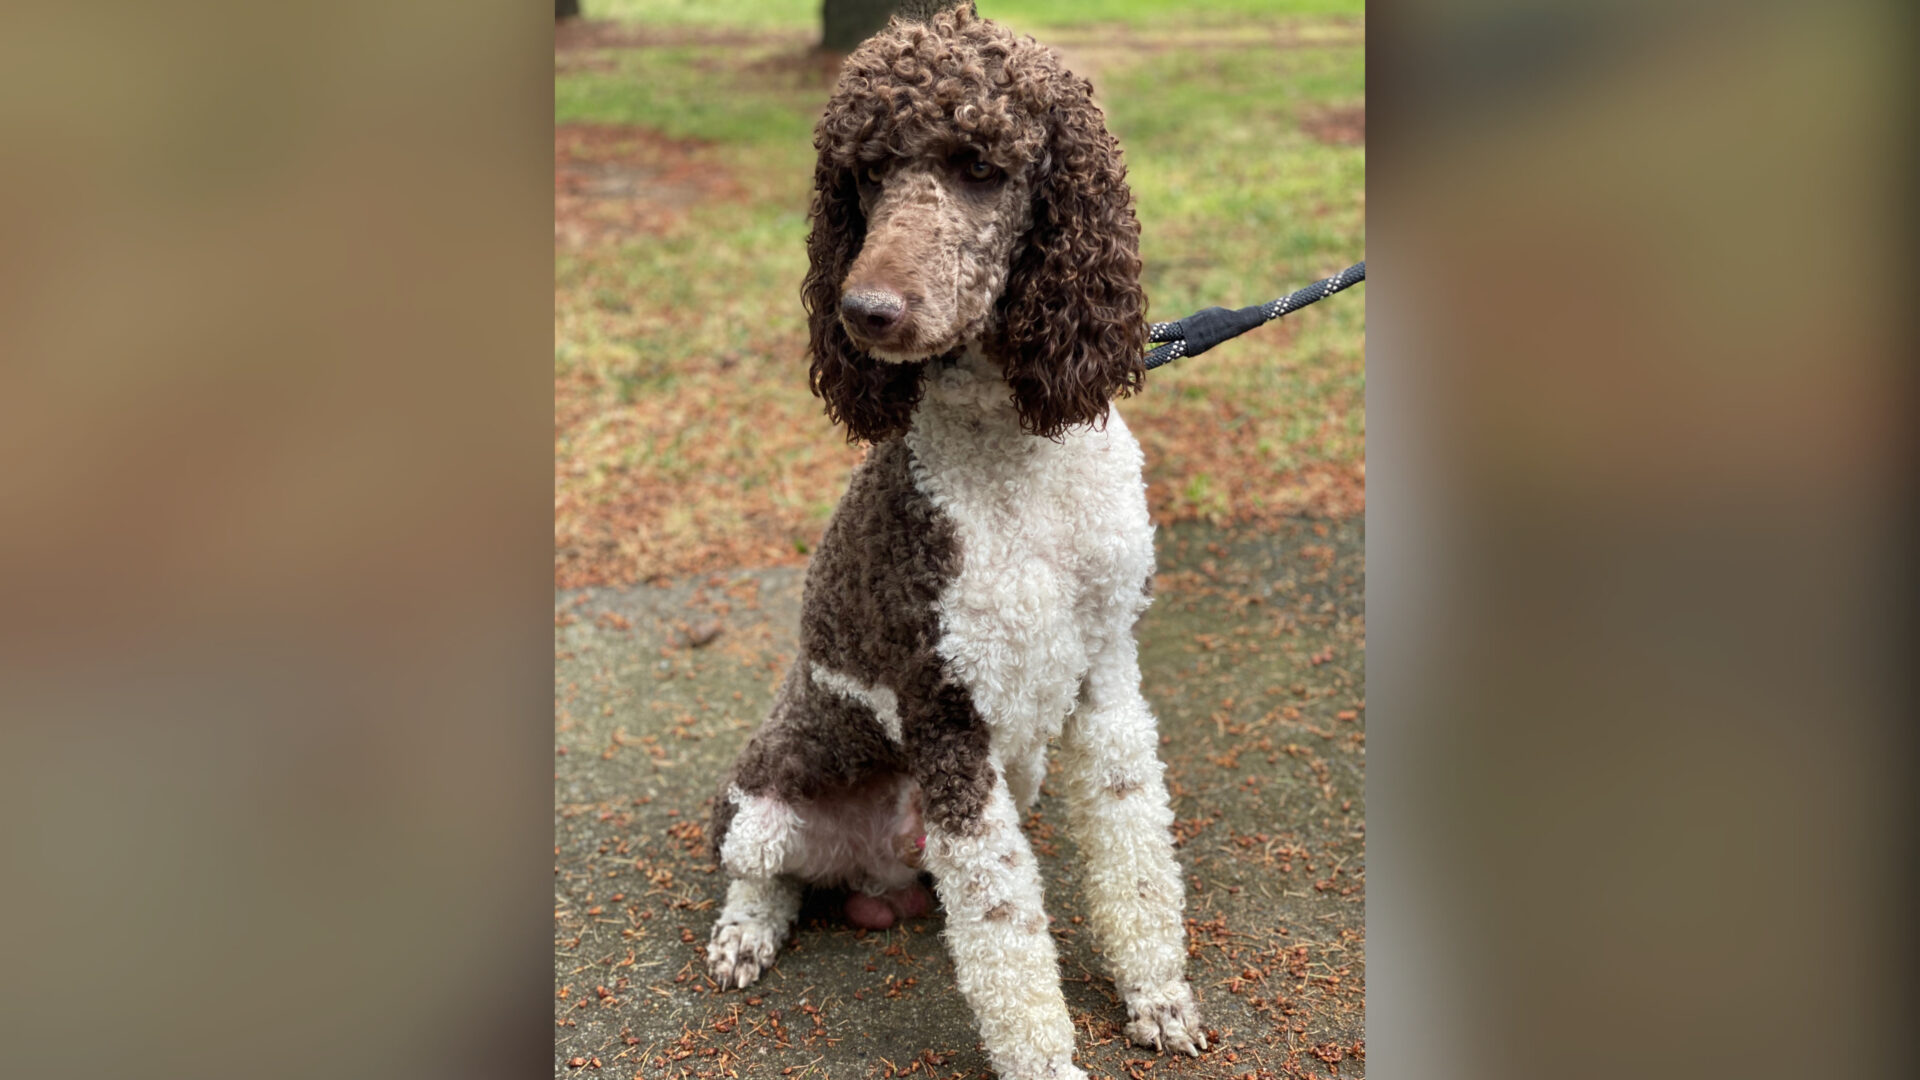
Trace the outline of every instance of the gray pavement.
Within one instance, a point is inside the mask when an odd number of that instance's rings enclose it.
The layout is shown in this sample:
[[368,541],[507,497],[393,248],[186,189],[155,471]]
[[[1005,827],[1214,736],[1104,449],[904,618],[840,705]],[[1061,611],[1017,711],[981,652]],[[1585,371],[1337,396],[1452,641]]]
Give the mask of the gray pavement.
[[[748,992],[716,993],[704,972],[703,943],[725,883],[704,858],[705,805],[722,768],[758,723],[794,649],[801,570],[783,568],[729,572],[661,586],[556,593],[555,930],[556,1077],[990,1077],[939,937],[940,912],[888,933],[857,932],[831,919],[831,898],[810,900],[793,944]],[[1273,531],[1231,533],[1193,524],[1160,529],[1157,599],[1140,626],[1145,691],[1160,719],[1182,865],[1188,876],[1189,970],[1216,1048],[1196,1061],[1131,1048],[1119,1032],[1126,1018],[1083,922],[1074,848],[1049,787],[1027,828],[1044,870],[1068,1004],[1080,1031],[1078,1063],[1092,1075],[1111,1077],[1364,1077],[1364,561],[1361,523],[1292,521]]]

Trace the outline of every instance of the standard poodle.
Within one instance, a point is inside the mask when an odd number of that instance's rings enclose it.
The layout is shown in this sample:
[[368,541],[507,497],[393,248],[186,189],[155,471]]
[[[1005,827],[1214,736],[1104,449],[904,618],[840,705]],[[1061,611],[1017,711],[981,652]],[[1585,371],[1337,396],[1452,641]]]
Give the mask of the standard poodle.
[[1021,39],[963,6],[925,21],[897,18],[850,56],[814,137],[818,153],[804,303],[810,318],[811,385],[850,440],[870,441],[806,574],[798,654],[763,725],[734,762],[716,798],[709,836],[730,884],[707,950],[711,973],[722,988],[749,986],[771,964],[795,920],[804,885],[848,888],[850,920],[879,928],[927,907],[919,876],[931,874],[958,980],[995,1068],[1008,1080],[1080,1077],[1036,860],[1020,827],[1046,776],[1048,742],[1059,738],[1061,780],[1095,934],[1130,1017],[1125,1032],[1138,1044],[1196,1054],[1208,1045],[1185,972],[1184,901],[1154,716],[1142,695],[1133,626],[1149,602],[1154,556],[1139,446],[1109,402],[1141,385],[1146,332],[1135,219],[1120,151],[1084,81],[1031,38]]

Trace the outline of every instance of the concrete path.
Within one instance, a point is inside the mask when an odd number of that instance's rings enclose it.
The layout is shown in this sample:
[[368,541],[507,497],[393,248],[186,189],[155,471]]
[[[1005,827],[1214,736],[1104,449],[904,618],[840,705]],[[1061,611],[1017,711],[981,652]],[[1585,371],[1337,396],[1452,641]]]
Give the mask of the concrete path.
[[[898,1076],[980,1078],[991,1076],[939,937],[940,912],[887,933],[856,932],[831,920],[829,898],[810,900],[795,939],[762,981],[745,992],[716,993],[705,974],[703,948],[724,881],[704,857],[705,805],[722,769],[760,720],[794,647],[801,571],[788,568],[728,573],[662,587],[569,591],[556,595],[555,1076],[864,1078]],[[1182,864],[1188,875],[1189,970],[1217,1048],[1196,1061],[1131,1048],[1119,1032],[1126,1018],[1084,923],[1074,850],[1059,801],[1046,792],[1027,828],[1042,863],[1069,1007],[1080,1030],[1078,1064],[1104,1077],[1364,1077],[1364,542],[1359,522],[1298,522],[1269,533],[1230,534],[1195,525],[1161,529],[1156,602],[1140,625],[1145,691],[1159,715]]]

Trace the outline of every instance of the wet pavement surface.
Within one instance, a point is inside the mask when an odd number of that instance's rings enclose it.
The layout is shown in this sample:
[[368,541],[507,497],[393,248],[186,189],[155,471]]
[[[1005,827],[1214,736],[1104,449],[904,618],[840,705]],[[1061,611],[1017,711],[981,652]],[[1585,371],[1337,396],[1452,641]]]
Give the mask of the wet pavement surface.
[[[556,1077],[991,1077],[940,938],[940,911],[887,932],[856,931],[836,919],[834,897],[810,897],[795,936],[766,975],[746,991],[717,992],[705,972],[704,948],[725,884],[705,855],[706,804],[724,767],[760,721],[795,647],[802,569],[782,568],[710,575],[661,586],[568,590],[556,593],[555,966]],[[1139,626],[1145,693],[1158,715],[1188,896],[1189,971],[1214,1048],[1197,1060],[1131,1047],[1121,1034],[1126,1011],[1101,968],[1079,891],[1075,850],[1050,783],[1026,826],[1042,866],[1068,1006],[1079,1032],[1076,1062],[1091,1075],[1110,1077],[1364,1077],[1364,560],[1361,522],[1296,520],[1262,533],[1186,525],[1161,528],[1155,602]]]

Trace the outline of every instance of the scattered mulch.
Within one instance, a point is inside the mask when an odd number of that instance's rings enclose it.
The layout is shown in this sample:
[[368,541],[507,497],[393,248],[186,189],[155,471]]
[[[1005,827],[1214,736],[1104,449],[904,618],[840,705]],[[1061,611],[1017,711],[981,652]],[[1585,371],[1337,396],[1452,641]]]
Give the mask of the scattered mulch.
[[743,189],[714,159],[707,144],[695,140],[673,139],[641,128],[615,125],[567,124],[555,127],[555,243],[576,247],[603,239],[657,233],[692,205],[705,200],[740,197]]
[[[557,374],[555,388],[557,449],[555,464],[555,586],[626,585],[726,567],[787,565],[805,561],[863,449],[846,446],[805,387],[804,340],[790,329],[783,333],[771,330],[746,342],[739,351],[677,369],[673,392],[640,391],[628,402],[611,402],[595,374],[579,370]],[[648,455],[628,466],[621,449],[650,439],[671,442],[681,464],[670,470]]]
[[1364,105],[1316,109],[1303,116],[1301,122],[1302,128],[1321,143],[1332,145],[1365,145],[1366,116]]
[[[1146,390],[1118,406],[1145,453],[1148,503],[1156,522],[1204,520],[1217,525],[1269,526],[1300,515],[1331,519],[1363,514],[1365,507],[1365,457],[1352,458],[1337,448],[1339,417],[1363,408],[1361,400],[1334,401],[1336,411],[1296,441],[1287,435],[1291,410],[1273,408],[1270,402],[1252,402],[1220,384],[1198,399],[1152,383]],[[1240,357],[1220,357],[1216,366],[1284,363],[1279,352],[1292,337],[1291,328],[1284,327],[1262,344],[1248,343]],[[1272,461],[1268,447],[1290,447],[1303,462],[1287,469]]]
[[[906,1014],[964,1011],[936,918],[909,920],[885,936],[855,929],[836,918],[842,897],[814,889],[801,908],[801,928],[770,975],[743,993],[719,993],[705,973],[704,943],[726,884],[706,853],[704,800],[722,761],[762,716],[791,654],[798,576],[717,575],[675,585],[656,602],[587,591],[556,603],[556,625],[584,624],[555,655],[555,1073],[598,1074],[688,1080],[831,1075],[856,1080],[968,1080],[990,1074],[962,1016],[885,1057],[866,1029]],[[1123,1002],[1104,974],[1073,876],[1057,777],[1022,823],[1045,875],[1051,926],[1081,1064],[1093,1075],[1130,1080],[1177,1077],[1247,1080],[1360,1080],[1366,1073],[1364,538],[1359,522],[1293,520],[1271,529],[1172,529],[1155,537],[1163,559],[1158,600],[1140,628],[1148,691],[1155,697],[1180,862],[1186,875],[1187,972],[1204,1008],[1211,1049],[1198,1060],[1150,1052],[1125,1041]],[[613,654],[643,658],[640,669],[574,654],[574,646],[614,633]],[[703,650],[686,631],[722,620],[730,629]]]
[[[760,418],[754,438],[761,450],[782,462],[777,485],[743,483],[724,460],[726,446],[708,438],[690,452],[713,462],[699,479],[671,480],[645,472],[623,473],[603,487],[576,490],[575,461],[556,460],[555,587],[631,584],[735,567],[803,564],[825,523],[807,508],[836,502],[864,449],[846,447],[819,416],[817,403],[798,394],[774,411],[764,399],[732,405],[736,394],[722,381],[695,380],[701,384],[686,396],[706,399],[715,413],[739,408]],[[1300,515],[1329,520],[1361,516],[1366,506],[1364,462],[1323,461],[1283,472],[1273,469],[1253,445],[1270,425],[1229,406],[1129,416],[1129,424],[1147,452],[1148,507],[1156,524],[1199,520],[1261,529]],[[664,414],[688,411],[664,401],[631,408],[640,424],[664,425]],[[561,379],[556,400],[588,401],[592,394]],[[1187,495],[1194,476],[1209,478],[1209,499],[1198,503]],[[777,499],[781,490],[805,497]]]

